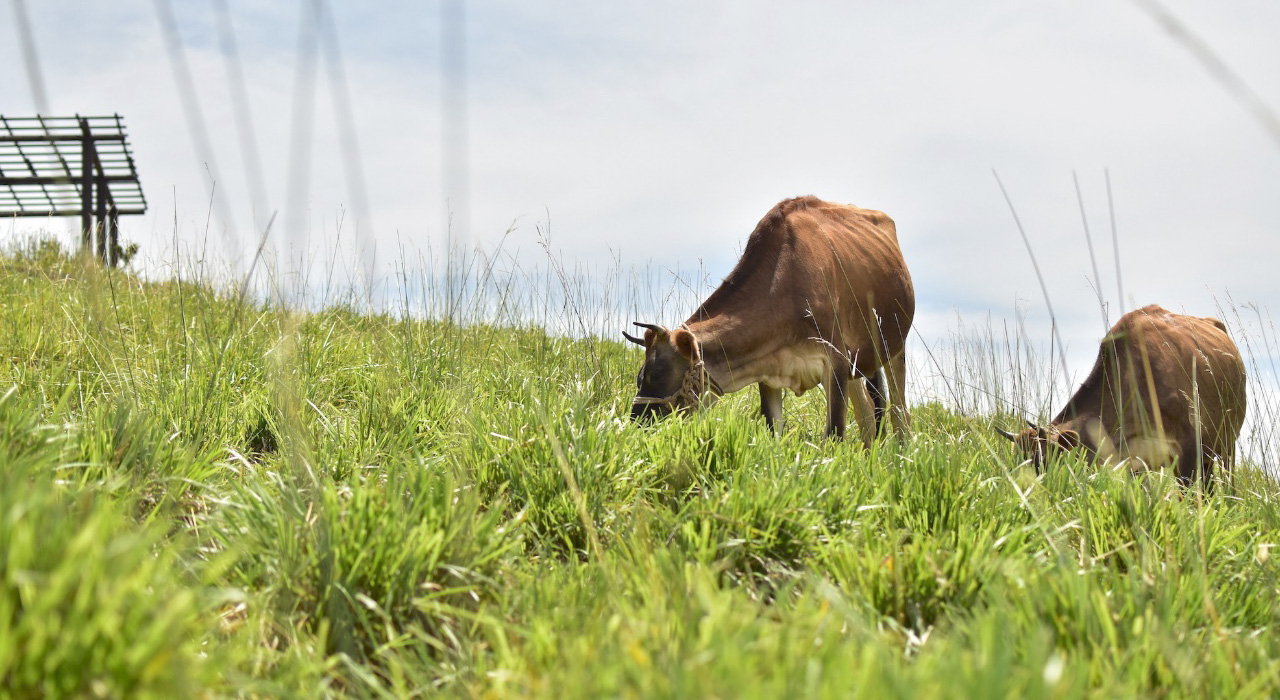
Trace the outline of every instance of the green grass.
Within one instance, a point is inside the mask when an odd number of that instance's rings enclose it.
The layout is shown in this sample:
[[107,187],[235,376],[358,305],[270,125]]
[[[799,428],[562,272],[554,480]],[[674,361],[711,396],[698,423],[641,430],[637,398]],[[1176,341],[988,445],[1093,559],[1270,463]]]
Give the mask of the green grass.
[[1280,584],[1270,546],[1280,542],[1280,486],[1246,464],[1209,499],[1168,482],[1064,463],[1037,479],[989,429],[989,419],[934,404],[915,406],[912,439],[879,442],[871,449],[821,440],[823,397],[788,398],[785,434],[768,435],[749,391],[726,399],[704,415],[640,429],[626,419],[639,351],[617,343],[556,338],[541,330],[363,315],[342,307],[302,314],[178,280],[154,284],[81,264],[47,243],[13,250],[0,261],[0,352],[10,361],[0,417],[0,697],[405,697],[419,695],[506,697],[1262,697],[1280,694]]

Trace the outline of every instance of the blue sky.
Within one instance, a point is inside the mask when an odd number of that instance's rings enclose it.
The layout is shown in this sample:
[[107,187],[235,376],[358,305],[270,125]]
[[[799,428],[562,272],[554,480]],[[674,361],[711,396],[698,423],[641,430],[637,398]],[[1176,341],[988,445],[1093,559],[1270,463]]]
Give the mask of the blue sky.
[[[796,2],[523,3],[497,0],[467,7],[470,245],[493,246],[514,225],[505,245],[524,261],[543,256],[536,230],[550,224],[553,249],[574,263],[704,267],[713,282],[729,271],[755,221],[780,198],[807,193],[886,211],[894,217],[917,286],[920,336],[938,340],[955,331],[954,315],[1002,322],[1025,310],[1032,335],[1048,337],[1041,291],[992,171],[998,172],[1032,240],[1078,374],[1085,372],[1102,327],[1072,177],[1078,173],[1099,260],[1102,293],[1114,310],[1152,302],[1204,316],[1227,298],[1275,309],[1280,293],[1273,270],[1280,246],[1280,146],[1248,111],[1137,3],[1117,0],[872,3]],[[447,218],[442,170],[440,11],[436,2],[331,3],[370,200],[366,211],[355,212],[328,82],[322,64],[312,114],[315,126],[308,195],[301,211],[287,201],[301,2],[229,1],[267,185],[266,209],[280,214],[271,245],[289,244],[280,221],[295,221],[300,244],[317,251],[361,245],[381,277],[390,275],[398,251],[441,247]],[[52,113],[120,112],[127,120],[152,213],[125,221],[127,237],[141,243],[146,268],[162,271],[176,253],[203,245],[211,171],[195,156],[153,1],[26,0]],[[256,240],[249,174],[241,160],[213,1],[173,2],[204,120],[211,128],[220,205],[214,208],[211,253],[231,266],[244,264]],[[1267,0],[1172,0],[1165,5],[1200,37],[1272,108],[1280,107],[1280,5]],[[0,112],[16,116],[34,111],[9,7],[0,12]],[[1104,172],[1110,171],[1126,299],[1118,303]]]

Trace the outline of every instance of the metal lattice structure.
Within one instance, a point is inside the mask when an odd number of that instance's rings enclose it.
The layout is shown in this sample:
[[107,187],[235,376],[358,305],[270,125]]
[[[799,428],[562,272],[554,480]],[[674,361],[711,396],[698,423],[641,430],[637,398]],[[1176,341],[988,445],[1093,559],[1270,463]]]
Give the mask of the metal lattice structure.
[[118,216],[145,214],[146,203],[121,117],[117,115],[97,117],[48,117],[0,117],[0,217],[81,217],[82,246],[93,252],[96,237],[96,255],[106,264],[114,265],[118,259]]

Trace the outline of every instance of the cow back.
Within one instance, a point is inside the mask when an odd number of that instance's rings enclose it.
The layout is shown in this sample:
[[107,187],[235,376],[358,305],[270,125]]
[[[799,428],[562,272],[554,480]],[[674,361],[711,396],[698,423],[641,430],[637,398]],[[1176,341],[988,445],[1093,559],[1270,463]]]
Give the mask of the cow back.
[[[742,258],[724,282],[690,318],[689,324],[718,320],[713,338],[728,343],[776,347],[815,342],[826,344],[852,359],[856,369],[869,373],[902,350],[914,315],[914,293],[892,219],[882,212],[826,202],[813,196],[782,201],[763,217],[747,241]],[[719,350],[730,356],[739,356],[745,348],[711,348],[711,356]]]

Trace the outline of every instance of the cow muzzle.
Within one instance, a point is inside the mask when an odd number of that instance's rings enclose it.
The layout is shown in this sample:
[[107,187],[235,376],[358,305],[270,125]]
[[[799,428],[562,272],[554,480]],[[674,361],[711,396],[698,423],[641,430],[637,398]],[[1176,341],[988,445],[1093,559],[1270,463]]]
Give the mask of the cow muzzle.
[[645,402],[633,401],[630,414],[631,420],[635,422],[644,424],[653,422],[658,419],[664,418],[673,411],[672,407],[667,403]]
[[[632,401],[631,419],[640,423],[651,419],[664,417],[674,412],[685,412],[704,407],[713,403],[718,393],[716,383],[709,376],[703,362],[699,361],[690,366],[683,378],[681,388],[675,393],[666,397],[646,397],[638,396]],[[712,391],[707,391],[709,384]]]

